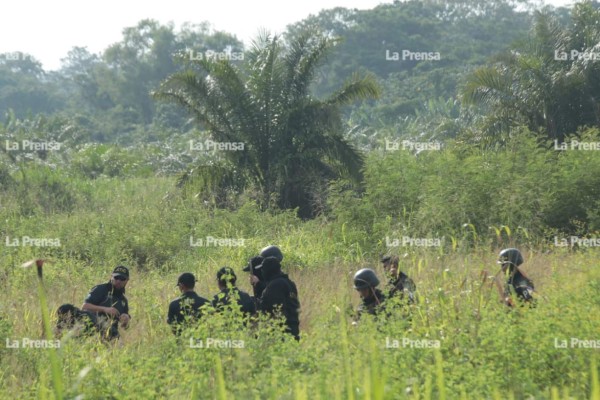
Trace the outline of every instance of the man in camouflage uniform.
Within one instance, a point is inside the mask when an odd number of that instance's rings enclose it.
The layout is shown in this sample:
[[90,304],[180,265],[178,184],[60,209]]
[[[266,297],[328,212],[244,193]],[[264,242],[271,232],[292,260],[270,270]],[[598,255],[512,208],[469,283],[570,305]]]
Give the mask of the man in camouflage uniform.
[[358,306],[356,318],[357,320],[363,314],[377,315],[383,308],[382,304],[386,298],[382,291],[376,288],[380,283],[374,271],[369,268],[364,268],[356,272],[353,279],[354,287],[359,293],[362,300],[361,304]]
[[415,294],[416,290],[416,286],[413,280],[410,278],[403,272],[399,270],[399,257],[387,255],[381,259],[384,269],[390,278],[388,285],[390,286],[388,297],[392,297],[397,296],[401,299],[405,299],[410,304],[414,304],[416,300]]

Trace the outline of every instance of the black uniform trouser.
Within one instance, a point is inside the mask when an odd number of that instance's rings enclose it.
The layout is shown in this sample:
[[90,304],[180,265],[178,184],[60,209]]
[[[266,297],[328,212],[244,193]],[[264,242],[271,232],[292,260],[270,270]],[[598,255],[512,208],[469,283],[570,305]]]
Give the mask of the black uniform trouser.
[[286,332],[289,333],[294,336],[294,337],[298,342],[299,340],[299,324],[297,323],[293,323],[289,324],[286,324]]

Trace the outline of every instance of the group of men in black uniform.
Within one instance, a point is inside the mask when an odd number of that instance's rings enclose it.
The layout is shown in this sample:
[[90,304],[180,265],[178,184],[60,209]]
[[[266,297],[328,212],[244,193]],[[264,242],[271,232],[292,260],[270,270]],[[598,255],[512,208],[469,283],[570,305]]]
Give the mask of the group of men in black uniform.
[[[209,306],[217,312],[222,312],[228,307],[237,307],[247,317],[263,312],[280,320],[285,326],[285,331],[292,335],[295,339],[299,341],[299,320],[300,304],[296,285],[281,269],[283,254],[279,248],[271,245],[264,248],[258,256],[252,258],[244,270],[250,273],[250,279],[254,293],[253,297],[235,287],[237,278],[233,268],[223,267],[217,273],[217,281],[220,292],[210,301],[198,295],[194,290],[196,279],[192,273],[187,272],[180,275],[176,283],[182,295],[170,303],[167,316],[167,322],[171,327],[174,334],[180,334],[186,324],[193,323],[202,317],[204,312]],[[103,339],[110,340],[119,338],[118,327],[127,328],[130,320],[128,302],[125,296],[125,287],[129,279],[129,270],[122,265],[114,269],[109,282],[95,286],[87,296],[81,309],[69,304],[61,305],[57,312],[58,317],[57,328],[59,332],[76,328],[79,333],[90,334],[99,330]]]
[[[299,318],[300,306],[297,287],[281,269],[283,254],[279,248],[271,245],[263,248],[258,256],[251,258],[243,270],[249,272],[254,296],[240,290],[236,286],[237,277],[233,269],[225,266],[217,271],[217,282],[220,290],[211,301],[200,296],[194,290],[196,279],[192,273],[187,272],[180,275],[176,283],[182,295],[171,302],[168,310],[167,321],[175,334],[180,334],[186,323],[193,323],[202,317],[206,305],[220,313],[228,307],[237,307],[247,318],[262,312],[279,319],[284,324],[286,332],[299,341]],[[109,282],[95,286],[86,297],[82,310],[68,303],[58,308],[58,331],[75,327],[85,333],[101,332],[102,337],[109,340],[119,338],[118,327],[127,328],[130,320],[128,302],[125,296],[125,287],[129,279],[129,270],[121,265],[114,269]],[[357,319],[364,313],[376,315],[382,310],[387,299],[397,297],[404,305],[416,304],[416,286],[412,279],[399,270],[399,258],[395,256],[384,256],[381,261],[389,279],[389,287],[385,293],[377,288],[380,282],[374,270],[369,268],[363,268],[354,275],[354,287],[360,295],[362,301],[357,309]],[[533,304],[533,283],[519,267],[525,260],[518,249],[511,248],[500,251],[498,263],[507,279],[501,301],[509,307],[515,306],[511,293],[515,293],[519,302]]]
[[282,251],[276,246],[266,246],[258,256],[252,258],[243,270],[251,273],[250,280],[253,288],[254,296],[240,290],[235,286],[237,278],[234,270],[228,267],[221,268],[217,273],[217,279],[220,292],[210,301],[197,295],[193,290],[195,281],[193,274],[185,273],[180,276],[178,282],[182,295],[170,303],[167,320],[172,327],[174,333],[178,334],[187,322],[193,322],[202,317],[204,305],[210,305],[217,311],[224,311],[227,307],[236,306],[247,318],[261,311],[276,318],[280,314],[285,325],[285,330],[299,341],[299,317],[300,305],[296,285],[288,276],[281,271]]
[[[398,269],[399,260],[398,256],[386,256],[381,259],[386,274],[390,277],[389,288],[385,293],[377,288],[380,282],[374,270],[369,268],[364,268],[356,272],[354,276],[354,287],[359,293],[362,300],[357,311],[357,319],[363,314],[376,315],[385,309],[384,301],[392,297],[398,297],[403,304],[416,304],[416,286],[411,278]],[[520,304],[528,304],[533,306],[535,302],[533,297],[534,287],[533,283],[519,267],[525,261],[519,249],[514,248],[501,250],[497,263],[501,265],[501,273],[505,274],[507,280],[501,295],[501,301],[509,307],[514,307],[515,303],[512,297],[512,292],[514,292]]]

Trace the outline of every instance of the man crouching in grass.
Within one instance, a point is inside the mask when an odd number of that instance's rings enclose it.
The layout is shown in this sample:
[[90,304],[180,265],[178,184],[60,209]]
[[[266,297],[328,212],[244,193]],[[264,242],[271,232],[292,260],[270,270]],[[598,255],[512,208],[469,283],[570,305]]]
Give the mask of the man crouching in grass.
[[55,333],[56,337],[61,337],[65,331],[71,331],[74,337],[83,336],[91,336],[99,331],[97,316],[93,313],[89,311],[83,311],[71,304],[62,304],[57,311],[57,323]]
[[103,337],[109,340],[118,339],[120,335],[118,330],[119,326],[126,329],[131,318],[129,314],[128,300],[125,296],[125,288],[129,280],[129,272],[127,268],[123,266],[118,266],[113,271],[110,281],[104,284],[100,284],[92,288],[92,289],[85,299],[82,309],[84,311],[90,311],[96,315]]

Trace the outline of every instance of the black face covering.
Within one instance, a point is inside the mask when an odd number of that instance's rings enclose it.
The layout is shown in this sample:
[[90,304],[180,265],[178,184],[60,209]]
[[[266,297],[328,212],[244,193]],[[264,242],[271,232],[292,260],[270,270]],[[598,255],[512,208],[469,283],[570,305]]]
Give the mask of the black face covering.
[[268,281],[277,275],[281,274],[281,267],[280,263],[278,259],[274,257],[269,257],[264,260],[260,269],[262,272],[263,280]]

